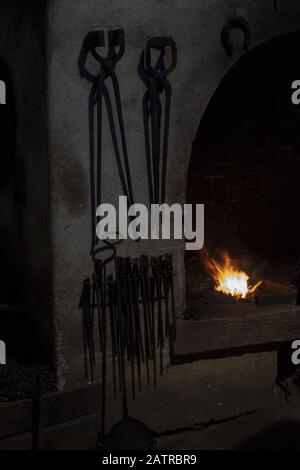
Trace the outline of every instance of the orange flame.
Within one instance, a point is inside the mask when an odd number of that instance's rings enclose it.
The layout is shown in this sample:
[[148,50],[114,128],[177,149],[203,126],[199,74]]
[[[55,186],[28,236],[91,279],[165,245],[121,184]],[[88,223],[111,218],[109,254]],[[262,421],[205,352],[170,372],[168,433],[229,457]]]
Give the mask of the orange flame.
[[216,283],[215,290],[234,297],[244,299],[253,293],[262,282],[262,281],[257,282],[253,287],[248,285],[249,276],[244,272],[237,269],[226,251],[222,251],[221,254],[222,261],[220,262],[208,257],[207,252],[204,256],[204,262],[206,267],[209,271]]

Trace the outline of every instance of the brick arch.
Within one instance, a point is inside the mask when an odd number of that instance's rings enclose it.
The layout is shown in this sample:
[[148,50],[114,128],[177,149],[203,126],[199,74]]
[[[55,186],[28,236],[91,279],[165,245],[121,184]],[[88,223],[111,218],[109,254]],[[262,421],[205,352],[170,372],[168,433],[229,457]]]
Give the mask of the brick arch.
[[[241,47],[234,51],[233,57],[225,59],[225,50],[221,61],[212,61],[208,68],[209,81],[206,80],[202,67],[197,67],[191,74],[197,77],[193,82],[189,75],[186,85],[188,91],[187,96],[184,100],[181,99],[181,106],[184,101],[193,110],[190,124],[191,128],[189,134],[192,143],[197,135],[198,129],[210,103],[216,93],[224,80],[233,74],[235,70],[239,67],[241,62],[247,60],[248,56],[253,56],[258,50],[270,48],[272,45],[279,44],[282,40],[285,41],[289,38],[295,38],[300,36],[300,29],[291,27],[277,33],[271,32],[266,33],[255,40],[252,37],[252,42],[248,51],[244,52]],[[202,81],[204,90],[199,99],[195,91],[196,84],[200,78]],[[186,170],[188,170],[191,154],[186,160]],[[234,40],[235,46],[239,45]]]

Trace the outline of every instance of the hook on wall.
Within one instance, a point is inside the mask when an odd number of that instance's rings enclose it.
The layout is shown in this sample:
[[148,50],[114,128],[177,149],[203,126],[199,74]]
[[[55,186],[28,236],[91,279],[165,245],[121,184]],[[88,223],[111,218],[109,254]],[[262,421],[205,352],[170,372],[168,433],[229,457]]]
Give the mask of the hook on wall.
[[221,41],[224,48],[228,56],[232,55],[234,48],[234,46],[230,38],[230,32],[234,29],[238,29],[242,31],[244,35],[244,45],[243,45],[245,52],[249,48],[250,42],[250,29],[249,24],[245,18],[237,15],[238,16],[234,16],[227,21],[222,31],[221,36]]

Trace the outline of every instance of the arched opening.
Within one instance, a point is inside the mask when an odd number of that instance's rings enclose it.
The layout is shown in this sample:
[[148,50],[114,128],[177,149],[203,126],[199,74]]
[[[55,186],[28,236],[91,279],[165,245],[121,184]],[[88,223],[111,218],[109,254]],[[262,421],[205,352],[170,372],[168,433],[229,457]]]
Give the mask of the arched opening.
[[[300,188],[300,106],[293,105],[291,99],[291,83],[300,77],[300,69],[297,59],[300,42],[299,31],[269,41],[245,54],[223,79],[211,100],[200,123],[192,148],[187,181],[187,203],[205,203],[205,257],[191,252],[186,253],[187,302],[197,300],[202,312],[201,304],[230,301],[215,290],[216,284],[210,263],[213,258],[224,264],[220,251],[226,251],[235,267],[249,276],[249,283],[263,282],[253,295],[247,296],[247,301],[278,303],[295,302],[296,292],[290,284],[300,252],[300,212],[298,208]],[[231,297],[231,302],[236,302],[237,298]]]

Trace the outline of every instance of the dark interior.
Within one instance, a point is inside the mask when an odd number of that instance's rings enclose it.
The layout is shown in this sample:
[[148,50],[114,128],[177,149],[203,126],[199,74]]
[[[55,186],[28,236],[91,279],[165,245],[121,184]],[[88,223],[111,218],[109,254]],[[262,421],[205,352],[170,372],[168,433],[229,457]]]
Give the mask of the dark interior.
[[[0,171],[0,199],[7,198],[8,186],[10,184],[15,166],[16,128],[16,114],[14,94],[12,80],[8,68],[4,62],[0,59],[0,80],[5,83],[6,93],[6,103],[0,105],[1,150]],[[0,282],[0,303],[6,303],[17,302],[21,299],[16,299],[16,290],[20,296],[19,284],[21,284],[23,272],[22,265],[22,252],[15,242],[17,237],[15,233],[8,234],[10,228],[3,226],[0,232],[0,247],[1,259]],[[18,278],[13,272],[18,272]],[[2,213],[4,219],[6,215]]]

